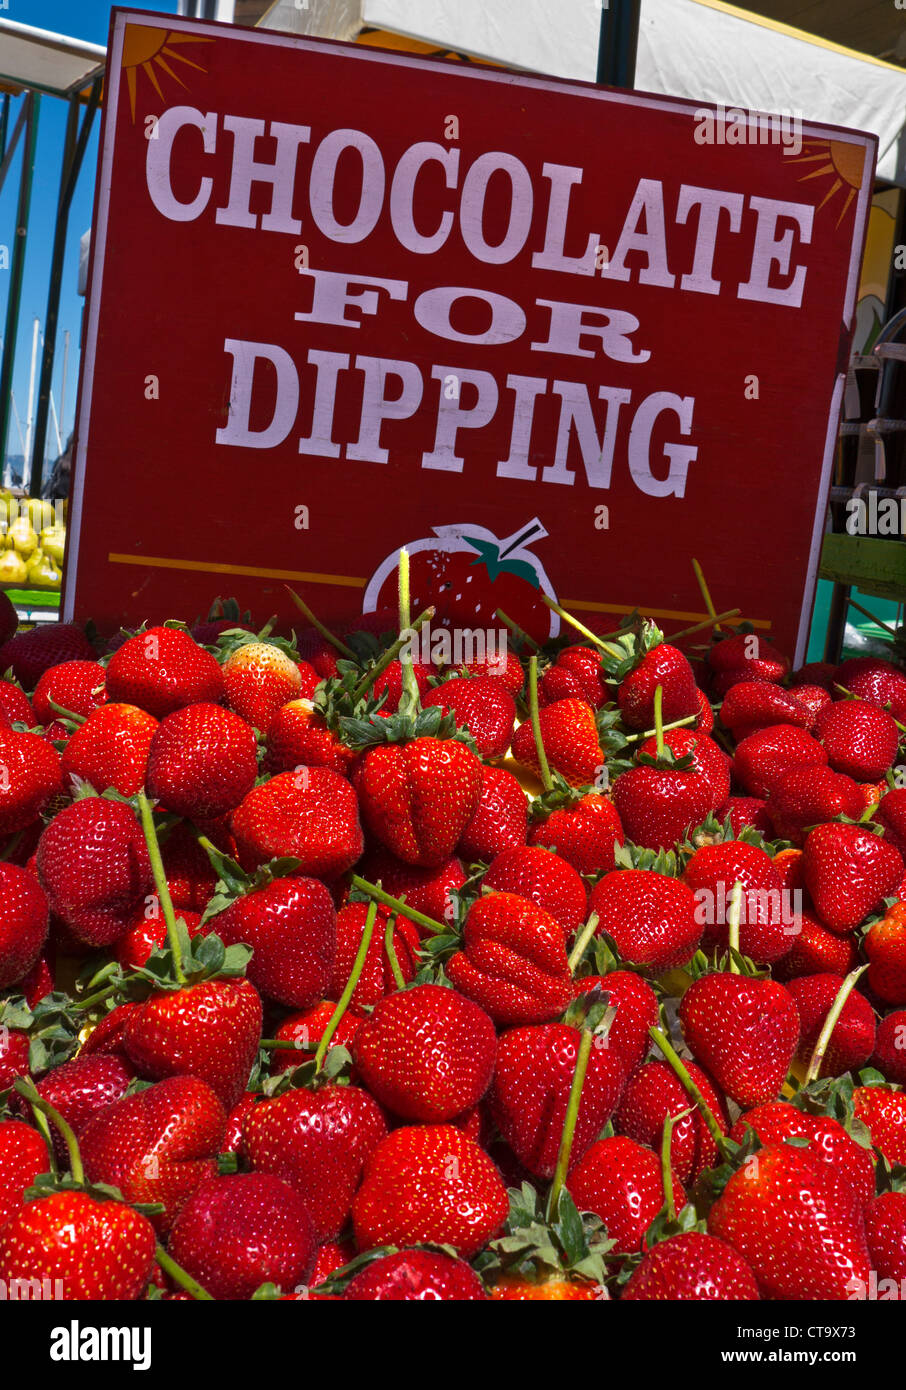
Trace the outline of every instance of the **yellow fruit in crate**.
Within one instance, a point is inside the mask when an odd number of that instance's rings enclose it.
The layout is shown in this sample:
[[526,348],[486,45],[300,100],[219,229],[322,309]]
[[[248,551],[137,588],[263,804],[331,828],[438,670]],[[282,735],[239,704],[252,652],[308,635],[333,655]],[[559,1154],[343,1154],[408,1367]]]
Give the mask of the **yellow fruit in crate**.
[[25,511],[35,531],[38,532],[53,525],[55,520],[53,505],[49,500],[38,498],[23,499]]
[[7,537],[7,545],[13,547],[24,558],[28,558],[38,549],[38,537],[27,516],[21,516],[9,526]]
[[29,584],[39,588],[55,589],[60,587],[62,578],[62,572],[51,556],[38,551],[27,567],[28,579]]
[[23,585],[27,580],[27,569],[24,559],[13,549],[6,549],[0,555],[0,585]]
[[66,537],[65,527],[59,526],[51,526],[41,531],[40,542],[41,548],[45,554],[51,556],[57,565],[61,565],[63,561]]

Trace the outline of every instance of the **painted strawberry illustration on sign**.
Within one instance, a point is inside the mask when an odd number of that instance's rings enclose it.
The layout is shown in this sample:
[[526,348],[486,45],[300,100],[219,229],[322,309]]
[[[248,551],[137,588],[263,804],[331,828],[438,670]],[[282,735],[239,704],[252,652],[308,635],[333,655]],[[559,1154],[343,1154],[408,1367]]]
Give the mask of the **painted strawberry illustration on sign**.
[[[433,602],[436,609],[435,624],[465,624],[486,629],[500,625],[494,614],[499,607],[539,643],[558,635],[560,618],[543,603],[541,594],[557,598],[543,566],[529,547],[549,535],[539,519],[535,518],[503,539],[486,528],[472,523],[433,527],[433,535],[405,545],[410,555],[412,604],[415,614]],[[366,590],[362,608],[365,613],[395,605],[399,547],[391,552],[372,575]]]

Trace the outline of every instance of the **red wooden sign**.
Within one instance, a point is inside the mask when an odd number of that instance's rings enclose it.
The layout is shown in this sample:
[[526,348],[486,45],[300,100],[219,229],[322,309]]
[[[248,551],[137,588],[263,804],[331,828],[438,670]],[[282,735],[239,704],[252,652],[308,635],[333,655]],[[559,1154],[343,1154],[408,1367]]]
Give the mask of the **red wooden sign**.
[[637,94],[143,13],[113,12],[81,394],[65,612],[104,628],[205,613],[212,596],[233,594],[257,616],[293,612],[283,584],[293,584],[326,620],[381,608],[393,593],[396,551],[411,547],[415,602],[437,601],[458,623],[488,626],[498,606],[539,634],[557,629],[538,594],[551,593],[600,631],[636,606],[674,629],[704,614],[690,559],[699,559],[719,609],[734,607],[800,659],[806,640],[873,167],[875,137]]

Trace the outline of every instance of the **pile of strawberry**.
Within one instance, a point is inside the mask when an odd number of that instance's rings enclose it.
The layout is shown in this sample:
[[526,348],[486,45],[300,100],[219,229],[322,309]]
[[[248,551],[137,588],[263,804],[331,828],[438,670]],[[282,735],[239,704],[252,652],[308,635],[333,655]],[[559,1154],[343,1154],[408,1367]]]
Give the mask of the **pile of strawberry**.
[[258,632],[227,607],[192,628],[176,622],[121,635],[103,651],[80,629],[64,624],[15,635],[15,615],[0,613],[0,1185],[0,1280],[12,1298],[40,1282],[63,1299],[850,1299],[885,1280],[906,1298],[906,670],[876,658],[797,670],[760,634],[706,624],[670,641],[636,614],[606,637],[593,636],[540,653],[518,635],[505,653],[450,669],[411,660],[405,556],[399,613],[363,618],[364,631],[329,632],[310,613],[298,634]]

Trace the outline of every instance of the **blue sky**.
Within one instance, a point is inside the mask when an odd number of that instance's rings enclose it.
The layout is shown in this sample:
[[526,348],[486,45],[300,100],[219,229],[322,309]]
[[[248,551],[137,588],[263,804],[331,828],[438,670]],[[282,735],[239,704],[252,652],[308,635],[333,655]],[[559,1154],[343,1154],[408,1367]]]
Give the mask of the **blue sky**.
[[[45,320],[48,283],[67,109],[66,101],[45,95],[41,97],[37,149],[13,388],[24,435],[34,317]],[[77,295],[78,241],[91,222],[100,117],[98,112],[71,208],[61,298],[53,394],[59,408],[64,329],[70,329],[71,338],[63,436],[72,428],[75,407],[79,341],[83,299]],[[0,17],[106,46],[112,0],[7,0]],[[21,155],[18,151],[0,198],[0,244],[11,246],[15,221]],[[135,8],[177,13],[177,0],[142,0]],[[0,271],[0,335],[5,323],[9,275]],[[21,452],[15,419],[11,420],[7,448],[12,455]],[[56,440],[51,423],[48,430],[48,458],[56,456]],[[11,108],[10,132],[22,100],[16,97]]]

